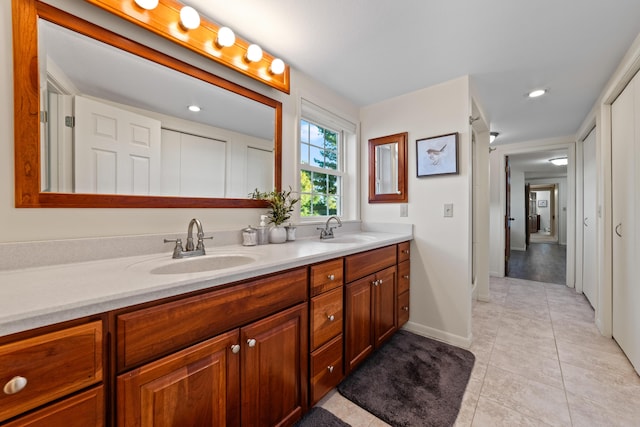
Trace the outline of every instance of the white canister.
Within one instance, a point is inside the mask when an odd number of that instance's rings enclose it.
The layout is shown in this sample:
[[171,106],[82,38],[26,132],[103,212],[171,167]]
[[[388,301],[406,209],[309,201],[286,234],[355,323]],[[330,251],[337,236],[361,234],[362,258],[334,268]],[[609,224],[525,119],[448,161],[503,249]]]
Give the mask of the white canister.
[[257,230],[249,225],[248,227],[242,230],[242,242],[243,246],[253,246],[257,245]]
[[285,227],[287,235],[287,241],[295,241],[296,239],[296,227],[291,225]]

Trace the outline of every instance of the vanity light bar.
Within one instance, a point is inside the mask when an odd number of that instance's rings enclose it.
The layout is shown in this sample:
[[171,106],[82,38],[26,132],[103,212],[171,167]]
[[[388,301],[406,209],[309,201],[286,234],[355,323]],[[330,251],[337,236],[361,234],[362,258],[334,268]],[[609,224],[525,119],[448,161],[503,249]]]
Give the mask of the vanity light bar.
[[[290,94],[290,68],[280,59],[266,53],[261,48],[235,36],[230,29],[218,25],[198,15],[197,11],[174,0],[158,0],[157,6],[153,8],[147,8],[149,4],[153,5],[155,1],[150,2],[141,0],[86,0],[87,2],[140,26],[182,46],[285,93]],[[184,22],[181,18],[181,11],[187,8],[194,10],[188,12],[192,17],[199,16],[199,26],[194,22]],[[253,51],[258,50],[262,54],[253,56]]]

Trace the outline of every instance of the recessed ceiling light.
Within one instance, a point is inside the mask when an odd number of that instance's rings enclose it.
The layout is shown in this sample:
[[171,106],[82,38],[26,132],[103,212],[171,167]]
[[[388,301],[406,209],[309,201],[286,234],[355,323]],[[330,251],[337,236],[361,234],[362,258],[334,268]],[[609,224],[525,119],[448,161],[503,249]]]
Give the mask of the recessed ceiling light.
[[536,98],[541,96],[547,93],[547,90],[545,89],[536,89],[538,90],[534,90],[529,93],[528,92],[528,97],[531,98]]
[[190,105],[188,108],[189,110],[193,112],[197,112],[201,111],[201,108],[199,106],[195,105]]
[[490,132],[490,138],[489,142],[492,143],[496,140],[495,139],[499,136],[499,133],[497,132]]
[[557,166],[563,166],[568,164],[568,158],[566,157],[561,157],[559,158],[555,158],[548,160],[552,163]]

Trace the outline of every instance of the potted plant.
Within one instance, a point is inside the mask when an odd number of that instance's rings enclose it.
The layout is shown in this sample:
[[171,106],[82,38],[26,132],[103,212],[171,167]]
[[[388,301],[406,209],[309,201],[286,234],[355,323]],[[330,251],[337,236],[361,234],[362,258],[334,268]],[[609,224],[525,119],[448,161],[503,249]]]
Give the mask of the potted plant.
[[269,239],[271,243],[282,243],[286,241],[286,231],[282,224],[289,220],[294,209],[294,205],[300,200],[292,197],[292,190],[290,186],[288,191],[280,191],[274,190],[270,192],[260,192],[257,188],[250,196],[254,199],[262,199],[268,202],[270,210],[268,214],[269,223],[275,224],[269,233]]

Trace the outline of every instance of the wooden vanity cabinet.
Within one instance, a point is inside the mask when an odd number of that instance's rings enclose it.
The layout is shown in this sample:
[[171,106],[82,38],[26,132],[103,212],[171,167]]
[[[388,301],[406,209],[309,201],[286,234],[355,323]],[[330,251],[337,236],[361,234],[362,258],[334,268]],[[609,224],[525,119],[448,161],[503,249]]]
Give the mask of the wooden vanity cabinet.
[[[308,292],[307,269],[303,267],[202,294],[121,314],[116,321],[118,329],[117,355],[125,359],[118,362],[121,372],[117,379],[116,415],[119,426],[174,425],[205,426],[253,426],[292,425],[307,410],[308,394],[308,305],[306,301]],[[141,337],[145,332],[159,341],[147,339],[138,342],[132,337]],[[130,371],[126,367],[140,360],[146,361]]]
[[311,297],[310,308],[310,406],[315,404],[344,378],[343,359],[343,275],[343,259],[339,258],[310,266],[310,291]]
[[[0,395],[0,422],[25,413],[35,408],[42,407],[39,411],[13,421],[10,425],[56,425],[53,420],[58,420],[62,417],[71,416],[72,421],[65,425],[88,425],[81,423],[91,420],[93,425],[103,425],[105,416],[102,384],[103,374],[103,332],[102,321],[97,320],[75,326],[67,327],[0,345],[0,383],[3,389]],[[71,397],[75,393],[93,386],[97,386],[83,397]],[[43,406],[61,398],[66,398],[55,405]]]
[[397,330],[397,271],[396,267],[397,259],[397,249],[395,245],[385,247],[345,257],[345,275],[348,282],[345,287],[345,373],[349,373]]

